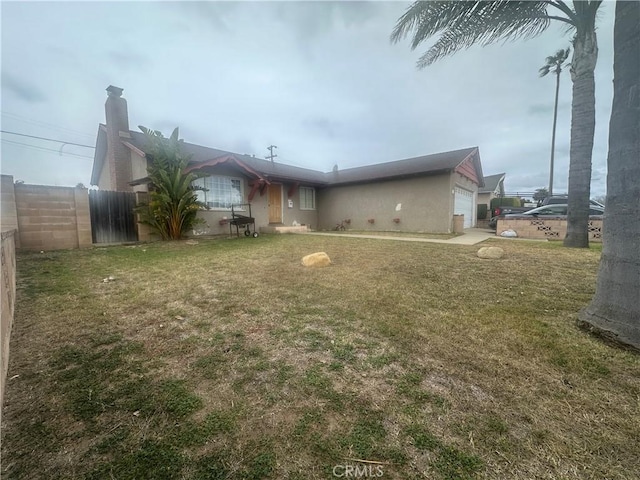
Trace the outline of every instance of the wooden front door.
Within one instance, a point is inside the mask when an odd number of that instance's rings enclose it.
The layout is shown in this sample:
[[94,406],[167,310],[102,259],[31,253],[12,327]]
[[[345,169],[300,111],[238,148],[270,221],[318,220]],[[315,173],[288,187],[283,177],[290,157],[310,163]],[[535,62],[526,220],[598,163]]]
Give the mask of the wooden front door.
[[269,223],[282,223],[282,185],[278,184],[271,184],[268,188],[268,197],[269,219]]

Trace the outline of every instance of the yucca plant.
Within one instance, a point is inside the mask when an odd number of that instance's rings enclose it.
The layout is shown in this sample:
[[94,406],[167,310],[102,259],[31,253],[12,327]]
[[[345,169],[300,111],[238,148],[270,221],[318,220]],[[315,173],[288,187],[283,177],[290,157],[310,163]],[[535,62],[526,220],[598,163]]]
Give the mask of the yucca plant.
[[143,126],[139,126],[140,130],[144,133],[147,139],[145,150],[150,160],[148,171],[150,181],[149,202],[140,204],[136,210],[140,215],[140,223],[149,225],[160,235],[163,240],[174,240],[182,238],[185,233],[191,230],[202,221],[197,218],[197,212],[204,205],[197,200],[196,192],[199,188],[193,186],[193,182],[198,176],[193,173],[184,173],[190,157],[182,155],[181,148],[183,141],[179,139],[179,129],[176,127],[169,138],[165,138],[161,132],[148,129]]

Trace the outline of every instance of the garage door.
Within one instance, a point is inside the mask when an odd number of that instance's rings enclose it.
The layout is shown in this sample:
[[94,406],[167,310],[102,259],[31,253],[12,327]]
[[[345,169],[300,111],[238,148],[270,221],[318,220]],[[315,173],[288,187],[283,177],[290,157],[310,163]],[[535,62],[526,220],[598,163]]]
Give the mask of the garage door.
[[474,224],[474,196],[473,192],[459,187],[455,187],[454,214],[464,214],[464,228],[471,228]]

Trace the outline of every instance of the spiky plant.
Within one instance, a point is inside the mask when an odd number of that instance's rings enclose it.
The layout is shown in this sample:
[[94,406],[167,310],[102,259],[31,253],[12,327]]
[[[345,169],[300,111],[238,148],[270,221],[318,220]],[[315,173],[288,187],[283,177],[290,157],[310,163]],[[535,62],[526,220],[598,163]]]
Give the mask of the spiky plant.
[[148,225],[158,232],[163,240],[174,240],[182,238],[185,233],[193,229],[200,221],[197,217],[197,212],[204,205],[197,200],[196,192],[197,188],[191,184],[197,177],[194,173],[184,173],[190,157],[182,155],[181,148],[183,141],[179,139],[179,129],[176,127],[169,138],[165,138],[161,133],[139,125],[140,130],[145,134],[147,140],[146,151],[150,160],[148,171],[150,182],[149,201],[140,205],[136,210],[140,215],[140,222]]

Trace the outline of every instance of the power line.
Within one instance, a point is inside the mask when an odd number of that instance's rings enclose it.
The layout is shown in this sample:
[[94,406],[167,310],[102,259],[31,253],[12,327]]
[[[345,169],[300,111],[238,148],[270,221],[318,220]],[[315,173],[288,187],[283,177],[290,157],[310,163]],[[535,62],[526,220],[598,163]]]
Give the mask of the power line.
[[44,147],[28,144],[13,141],[5,139],[1,139],[2,142],[19,146],[26,148],[30,148],[39,150],[59,153],[60,155],[64,155],[77,157],[82,158],[93,159],[94,157],[72,153],[62,152],[60,150],[52,149]]
[[47,138],[43,137],[24,134],[10,131],[0,130],[1,133],[11,134],[14,135],[31,138],[55,142],[65,144],[88,148],[95,149],[95,147],[93,146],[80,144],[72,142],[61,141],[61,140]]
[[14,120],[38,126],[49,129],[57,130],[63,132],[90,138],[94,138],[94,134],[88,134],[88,133],[60,126],[38,120],[32,119],[16,114],[8,112],[2,111],[1,114],[10,118]]

